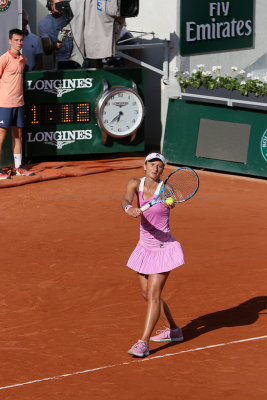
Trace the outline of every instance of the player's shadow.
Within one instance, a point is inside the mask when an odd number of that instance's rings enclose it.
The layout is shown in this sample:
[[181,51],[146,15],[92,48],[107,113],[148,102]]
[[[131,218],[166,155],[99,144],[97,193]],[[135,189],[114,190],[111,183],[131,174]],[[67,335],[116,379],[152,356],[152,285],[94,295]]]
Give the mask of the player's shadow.
[[[267,296],[259,296],[246,301],[232,308],[215,312],[201,316],[193,320],[183,327],[182,328],[184,338],[184,342],[189,341],[199,336],[211,331],[225,327],[230,327],[250,325],[256,322],[262,310],[267,309]],[[176,345],[180,342],[172,342],[164,345],[159,348],[151,350],[150,354],[171,346]]]

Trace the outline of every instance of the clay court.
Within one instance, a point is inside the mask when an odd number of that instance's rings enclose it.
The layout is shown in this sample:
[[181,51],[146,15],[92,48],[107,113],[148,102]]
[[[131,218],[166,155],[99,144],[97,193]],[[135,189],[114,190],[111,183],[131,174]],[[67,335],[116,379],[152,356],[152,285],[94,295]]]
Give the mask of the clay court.
[[[199,170],[200,188],[196,196],[187,202],[176,206],[171,215],[172,233],[184,248],[186,264],[172,272],[163,293],[178,323],[183,329],[185,341],[178,344],[150,343],[151,355],[143,360],[129,356],[127,350],[141,335],[145,313],[145,305],[138,287],[136,273],[124,266],[139,237],[139,221],[129,217],[121,210],[120,201],[129,177],[142,177],[142,158],[130,158],[65,164],[53,163],[34,165],[36,176],[31,178],[13,177],[9,182],[1,183],[1,248],[0,315],[1,319],[0,332],[1,353],[0,394],[2,400],[69,400],[140,399],[153,400],[169,398],[192,400],[196,399],[267,400],[266,375],[267,334],[266,201],[267,180]],[[169,165],[165,171],[166,176],[174,167]],[[156,329],[165,328],[159,323]]]

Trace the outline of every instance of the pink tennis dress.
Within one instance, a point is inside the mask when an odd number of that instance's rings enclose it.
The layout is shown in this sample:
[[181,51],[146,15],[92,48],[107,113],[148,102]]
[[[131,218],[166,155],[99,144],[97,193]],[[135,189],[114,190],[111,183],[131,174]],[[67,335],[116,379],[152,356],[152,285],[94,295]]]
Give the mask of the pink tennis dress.
[[[169,218],[170,210],[165,207],[163,203],[159,203],[145,211],[141,217],[140,232],[140,239],[135,249],[128,260],[127,266],[132,269],[142,274],[148,275],[153,274],[166,272],[171,270],[184,264],[184,255],[180,243],[175,240],[170,233]],[[141,207],[149,202],[157,196],[163,183],[161,180],[152,198],[147,200],[143,200],[143,192],[145,177],[141,179],[138,194],[138,206]]]

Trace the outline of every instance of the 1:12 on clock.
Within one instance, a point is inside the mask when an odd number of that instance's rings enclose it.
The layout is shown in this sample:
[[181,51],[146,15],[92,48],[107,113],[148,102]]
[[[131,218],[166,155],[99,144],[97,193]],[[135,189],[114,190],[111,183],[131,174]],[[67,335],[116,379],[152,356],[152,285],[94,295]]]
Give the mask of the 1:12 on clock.
[[91,121],[90,115],[91,107],[90,103],[84,103],[68,103],[48,104],[26,105],[26,117],[27,125],[39,125],[56,124],[87,123]]

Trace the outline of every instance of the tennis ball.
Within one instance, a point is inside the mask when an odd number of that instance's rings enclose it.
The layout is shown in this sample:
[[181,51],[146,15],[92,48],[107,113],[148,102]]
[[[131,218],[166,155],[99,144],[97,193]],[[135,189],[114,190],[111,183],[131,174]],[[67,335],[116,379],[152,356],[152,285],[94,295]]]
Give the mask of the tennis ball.
[[173,205],[174,203],[174,199],[172,197],[168,197],[166,200],[166,204],[169,205]]

